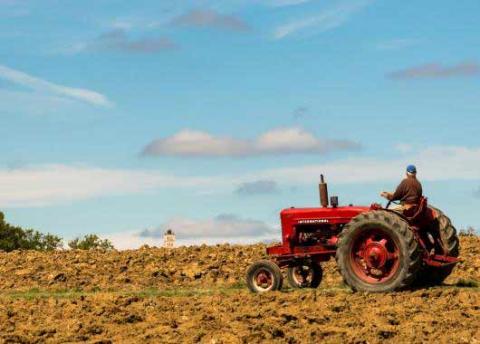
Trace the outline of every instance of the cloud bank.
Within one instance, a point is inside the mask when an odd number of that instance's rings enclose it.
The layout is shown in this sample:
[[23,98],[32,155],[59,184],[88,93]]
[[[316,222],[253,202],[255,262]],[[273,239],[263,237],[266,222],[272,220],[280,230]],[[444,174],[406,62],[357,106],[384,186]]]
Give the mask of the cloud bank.
[[13,169],[0,169],[0,207],[33,207],[54,205],[105,196],[141,193],[162,188],[178,187],[176,188],[199,186],[207,182],[211,185],[207,178],[199,178],[193,177],[185,179],[157,171],[106,169],[95,167],[59,165],[43,165],[45,166],[28,167]]
[[448,66],[437,63],[426,64],[396,71],[387,75],[390,79],[406,79],[404,80],[413,79],[437,79],[457,77],[474,77],[480,75],[480,65],[475,62],[464,62],[454,65]]
[[[225,237],[202,237],[196,238],[176,239],[176,247],[185,246],[200,245],[204,244],[208,245],[225,244],[242,244],[240,245],[259,243],[259,242],[268,243],[277,242],[281,241],[281,232],[278,226],[274,233],[270,233],[265,235],[243,236]],[[163,237],[140,237],[138,231],[129,231],[125,232],[121,232],[104,234],[100,237],[109,239],[113,243],[115,248],[120,250],[141,248],[144,245],[155,246],[159,247],[163,246]],[[201,221],[208,221],[206,220],[198,220]]]
[[205,132],[186,129],[172,136],[156,140],[147,145],[143,150],[142,154],[148,156],[178,156],[201,157],[238,157],[268,155],[291,154],[324,154],[331,151],[338,150],[351,150],[360,148],[359,144],[355,142],[347,140],[337,140],[321,139],[306,131],[300,128],[278,128],[266,132],[252,140],[227,137],[215,136]]
[[138,235],[142,238],[163,238],[164,232],[168,229],[172,229],[178,239],[216,238],[251,237],[262,237],[269,235],[277,234],[275,229],[261,221],[243,218],[230,214],[221,214],[213,218],[204,220],[196,220],[180,217],[171,219],[156,229],[148,230],[148,229],[141,231]]
[[394,159],[354,158],[339,160],[323,164],[316,164],[283,168],[277,168],[256,173],[256,178],[272,179],[282,183],[295,185],[307,183],[316,183],[319,173],[325,173],[330,181],[339,184],[360,183],[386,181],[396,181],[404,175],[405,167],[412,162],[417,166],[419,177],[422,181],[467,180],[480,180],[480,148],[474,147],[437,146],[428,148]]
[[40,93],[45,93],[72,99],[93,105],[107,107],[114,105],[106,96],[97,92],[86,89],[77,88],[73,88],[57,84],[35,77],[23,72],[1,65],[0,66],[0,79],[6,80],[13,83],[30,89]]
[[412,152],[395,159],[354,158],[338,160],[322,164],[300,165],[270,169],[257,170],[247,174],[221,174],[206,176],[175,176],[161,171],[109,169],[85,166],[51,165],[10,169],[0,169],[0,207],[29,207],[48,206],[101,197],[144,193],[157,191],[163,189],[178,189],[187,188],[193,192],[207,192],[253,194],[258,191],[267,192],[274,191],[277,184],[292,186],[316,185],[320,173],[326,174],[329,182],[337,184],[372,183],[387,181],[398,181],[404,174],[405,166],[409,163],[416,163],[421,181],[434,181],[455,180],[480,181],[480,147],[446,147],[426,148],[416,153]]

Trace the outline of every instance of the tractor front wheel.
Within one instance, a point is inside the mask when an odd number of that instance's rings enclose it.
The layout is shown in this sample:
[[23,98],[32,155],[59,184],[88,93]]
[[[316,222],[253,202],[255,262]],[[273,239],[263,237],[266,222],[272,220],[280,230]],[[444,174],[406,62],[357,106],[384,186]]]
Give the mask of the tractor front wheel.
[[276,264],[271,261],[267,260],[262,260],[252,264],[247,270],[246,281],[249,290],[255,293],[261,293],[265,292],[270,291],[280,290],[282,286],[283,282],[283,277],[280,268]]
[[293,288],[317,288],[320,284],[323,276],[323,272],[320,264],[314,262],[309,263],[303,263],[297,264],[288,268],[287,273],[287,278],[289,285]]
[[419,245],[415,239],[413,232],[409,228],[408,223],[393,212],[385,211],[369,211],[353,218],[344,228],[339,237],[336,258],[338,266],[345,283],[354,290],[372,292],[388,292],[402,289],[409,286],[414,280],[421,266],[422,259]]

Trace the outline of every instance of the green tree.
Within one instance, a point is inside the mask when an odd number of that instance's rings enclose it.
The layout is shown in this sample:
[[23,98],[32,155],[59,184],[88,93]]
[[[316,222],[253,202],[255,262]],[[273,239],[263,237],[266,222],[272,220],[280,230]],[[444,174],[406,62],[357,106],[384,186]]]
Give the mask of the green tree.
[[114,249],[114,247],[110,240],[106,239],[101,239],[95,234],[90,234],[85,236],[82,238],[76,238],[68,242],[68,246],[72,249],[91,250],[91,249],[112,250]]
[[50,234],[44,234],[32,229],[22,229],[21,227],[8,224],[5,220],[4,214],[0,211],[0,250],[9,252],[15,250],[32,250],[49,251],[61,248],[63,246],[61,237]]
[[459,233],[462,236],[475,236],[477,232],[474,227],[470,226],[469,226],[465,229],[461,229]]

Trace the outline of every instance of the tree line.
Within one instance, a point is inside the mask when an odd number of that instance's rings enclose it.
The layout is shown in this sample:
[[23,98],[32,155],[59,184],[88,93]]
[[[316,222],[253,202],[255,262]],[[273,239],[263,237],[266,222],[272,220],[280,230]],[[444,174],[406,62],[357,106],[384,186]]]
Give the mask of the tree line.
[[[24,229],[19,226],[12,225],[6,222],[4,213],[0,211],[0,251],[4,251],[9,252],[15,250],[27,250],[50,251],[56,250],[64,248],[64,240],[60,237],[49,233],[45,234],[33,229]],[[113,244],[107,239],[102,239],[95,234],[88,234],[83,237],[74,239],[68,242],[67,244],[70,249],[77,249],[86,250],[95,249],[110,250],[114,249]]]
[[459,231],[459,235],[462,236],[474,236],[480,233],[478,233],[474,227],[470,226],[469,225],[466,229],[462,229]]
[[[15,226],[10,224],[5,221],[4,213],[0,211],[0,251],[27,250],[50,251],[56,250],[64,248],[64,240],[60,237],[49,233],[45,234],[32,229],[24,229],[19,226]],[[97,234],[88,234],[83,237],[70,240],[67,244],[70,249],[88,250],[92,249],[111,250],[115,249],[110,240],[106,239],[101,239]],[[479,233],[472,227],[468,227],[459,231],[459,236],[474,236]]]

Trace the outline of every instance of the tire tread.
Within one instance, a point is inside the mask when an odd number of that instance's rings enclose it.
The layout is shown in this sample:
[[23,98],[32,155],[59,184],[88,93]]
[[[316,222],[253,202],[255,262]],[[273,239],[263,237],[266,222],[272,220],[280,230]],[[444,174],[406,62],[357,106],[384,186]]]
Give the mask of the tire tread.
[[420,247],[414,236],[413,232],[409,229],[409,225],[404,219],[390,211],[380,210],[376,210],[361,214],[356,216],[347,224],[339,235],[336,257],[336,261],[345,283],[354,290],[361,290],[364,288],[356,282],[347,269],[345,252],[343,252],[342,246],[347,245],[349,239],[354,231],[360,226],[375,223],[386,225],[392,229],[399,232],[407,247],[406,252],[408,255],[408,267],[403,276],[393,287],[388,290],[371,288],[365,291],[375,292],[379,291],[381,292],[397,290],[401,290],[411,285],[416,278],[422,263]]

